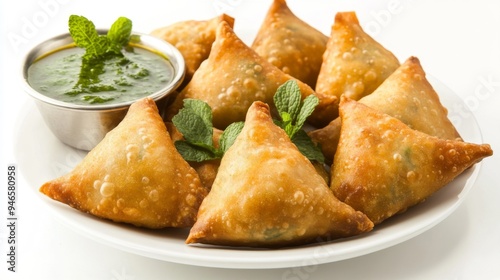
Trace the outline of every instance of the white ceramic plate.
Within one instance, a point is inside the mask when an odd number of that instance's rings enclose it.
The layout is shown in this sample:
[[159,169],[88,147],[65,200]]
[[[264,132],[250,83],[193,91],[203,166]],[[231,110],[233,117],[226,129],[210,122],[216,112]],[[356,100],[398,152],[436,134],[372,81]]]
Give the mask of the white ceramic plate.
[[[328,243],[282,249],[267,250],[194,246],[183,244],[189,230],[170,229],[153,231],[110,222],[87,215],[46,197],[38,192],[38,188],[46,181],[53,179],[69,171],[85,156],[84,152],[73,149],[59,142],[47,128],[33,103],[29,101],[22,111],[15,150],[18,164],[31,188],[38,194],[45,205],[64,223],[79,233],[99,242],[133,253],[165,261],[209,267],[234,268],[274,268],[300,266],[333,262],[368,254],[403,242],[429,229],[447,217],[462,203],[477,177],[480,165],[475,165],[423,203],[410,209],[405,213],[392,218],[377,226],[370,233],[351,238],[338,240]],[[460,98],[443,85],[434,79],[430,78],[444,105],[448,108],[461,108],[460,112],[449,111],[450,117],[465,141],[482,144],[481,132],[473,116]]]

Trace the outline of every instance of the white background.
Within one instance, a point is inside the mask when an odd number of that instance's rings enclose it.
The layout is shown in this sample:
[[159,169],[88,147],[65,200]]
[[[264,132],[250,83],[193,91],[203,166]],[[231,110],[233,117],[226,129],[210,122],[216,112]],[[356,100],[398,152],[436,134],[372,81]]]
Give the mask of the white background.
[[[147,33],[156,28],[182,20],[211,18],[223,11],[236,18],[235,30],[249,45],[272,1],[229,0],[169,1],[99,1],[39,0],[35,1],[2,1],[0,9],[0,68],[1,143],[0,188],[0,279],[7,279],[281,279],[500,279],[500,186],[497,171],[500,161],[496,155],[484,160],[479,177],[463,204],[445,220],[430,230],[408,241],[372,254],[333,263],[297,268],[250,270],[208,268],[171,263],[142,257],[100,244],[68,228],[52,216],[22,176],[28,172],[18,165],[18,253],[17,273],[7,272],[6,172],[8,164],[18,164],[15,151],[22,150],[17,143],[16,137],[23,128],[20,120],[22,109],[33,101],[18,87],[19,69],[22,56],[32,46],[50,37],[67,31],[67,20],[70,14],[79,14],[90,18],[99,27],[107,27],[119,16],[126,16],[133,20],[134,30]],[[493,151],[499,151],[500,95],[500,6],[495,0],[455,1],[408,1],[404,0],[380,1],[312,1],[288,0],[289,6],[296,15],[328,35],[335,13],[339,11],[355,10],[365,30],[403,61],[411,55],[418,57],[427,73],[438,79],[463,99],[476,118],[483,135],[483,141],[492,145]],[[448,108],[453,117],[468,117],[458,108]],[[37,136],[33,135],[33,145],[37,146]]]

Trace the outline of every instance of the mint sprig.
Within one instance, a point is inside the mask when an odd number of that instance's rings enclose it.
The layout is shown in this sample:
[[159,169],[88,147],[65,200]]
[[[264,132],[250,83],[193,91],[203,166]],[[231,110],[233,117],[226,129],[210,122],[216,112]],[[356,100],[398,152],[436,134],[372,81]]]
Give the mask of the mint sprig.
[[289,80],[278,88],[273,100],[280,116],[282,120],[274,120],[275,124],[282,128],[287,134],[291,140],[297,147],[302,154],[312,161],[316,160],[321,163],[324,163],[324,156],[318,146],[316,146],[307,134],[302,128],[308,118],[312,113],[317,105],[319,104],[319,99],[313,95],[308,96],[301,102],[301,92],[296,80]]
[[174,143],[177,149],[184,159],[188,161],[202,162],[203,161],[222,158],[223,155],[234,142],[237,136],[241,131],[243,127],[243,122],[237,122],[230,125],[225,129],[220,138],[218,148],[215,147],[212,136],[213,135],[212,110],[208,104],[203,101],[195,99],[185,99],[183,108],[172,118],[172,122],[183,135],[185,140],[179,140]]
[[120,53],[123,46],[127,45],[130,39],[132,30],[132,21],[125,17],[119,17],[112,25],[110,29],[108,30],[107,35],[108,40],[109,38],[108,52]]
[[99,35],[93,22],[82,16],[75,15],[71,15],[68,22],[69,28],[69,32],[74,41],[77,46],[85,49],[85,53],[83,59],[89,60],[99,58],[101,58],[107,54],[111,53],[121,55],[121,49],[129,42],[132,29],[132,22],[128,18],[122,17],[118,18],[113,24],[106,35]]

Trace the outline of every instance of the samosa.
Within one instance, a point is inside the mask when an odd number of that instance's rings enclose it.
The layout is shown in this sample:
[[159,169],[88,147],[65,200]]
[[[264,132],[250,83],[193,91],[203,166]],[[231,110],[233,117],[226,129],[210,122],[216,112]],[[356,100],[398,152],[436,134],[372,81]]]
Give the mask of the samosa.
[[188,227],[194,224],[199,206],[207,194],[207,190],[202,185],[198,175],[176,150],[168,133],[154,101],[148,97],[132,104],[127,114],[117,127],[110,131],[100,143],[90,151],[78,165],[69,173],[46,183],[41,186],[40,191],[55,200],[59,201],[79,210],[102,218],[148,228]]
[[180,51],[184,58],[186,67],[186,71],[183,83],[184,86],[190,81],[194,73],[203,61],[208,58],[214,41],[217,27],[220,22],[223,21],[227,22],[231,27],[234,26],[234,18],[225,14],[206,20],[189,20],[177,22],[170,25],[158,28],[152,31],[151,35],[161,38],[174,46]]
[[477,144],[454,140],[444,140],[412,129],[397,119],[367,106],[359,102],[343,97],[340,106],[342,125],[339,143],[331,170],[331,188],[336,197],[355,209],[364,213],[373,221],[375,225],[398,213],[404,212],[408,208],[421,202],[446,185],[458,176],[465,170],[486,157],[491,156],[493,152],[488,144]]
[[302,244],[351,236],[370,231],[374,224],[362,213],[356,211],[336,198],[308,159],[302,155],[283,130],[274,124],[267,104],[257,101],[249,109],[243,129],[222,159],[220,167],[210,192],[200,207],[197,220],[185,242],[235,246],[266,247],[276,247]]
[[[325,51],[315,90],[319,93],[339,98],[342,94],[354,100],[358,100],[371,93],[388,77],[398,68],[400,64],[396,56],[366,33],[361,27],[355,12],[340,12],[336,14],[334,24],[332,25],[330,37]],[[338,109],[335,116],[331,118],[333,119],[338,116]]]
[[328,37],[307,23],[296,16],[289,8],[285,0],[274,0],[269,9],[251,46],[257,53],[284,72],[292,76],[314,88],[317,80],[322,61],[322,56],[325,51]]

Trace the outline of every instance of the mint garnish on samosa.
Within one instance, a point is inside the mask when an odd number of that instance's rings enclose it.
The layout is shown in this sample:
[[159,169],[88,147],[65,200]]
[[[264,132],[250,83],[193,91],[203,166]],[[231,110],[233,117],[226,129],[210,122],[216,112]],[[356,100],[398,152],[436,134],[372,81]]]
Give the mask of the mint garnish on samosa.
[[[210,106],[202,100],[192,99],[185,99],[183,108],[173,117],[172,122],[183,135],[185,140],[176,141],[175,146],[185,160],[199,162],[221,158],[233,143],[243,127],[244,122],[237,122],[230,125],[225,129],[219,141],[219,148],[215,148],[213,141],[213,135],[212,112]],[[302,128],[308,118],[312,113],[319,102],[318,98],[313,95],[308,96],[302,102],[300,90],[295,80],[289,80],[279,87],[274,97],[275,105],[282,120],[274,120],[275,124],[284,130],[302,154],[312,161],[316,160],[321,163],[324,163],[324,157],[321,151],[312,141],[307,134]]]

